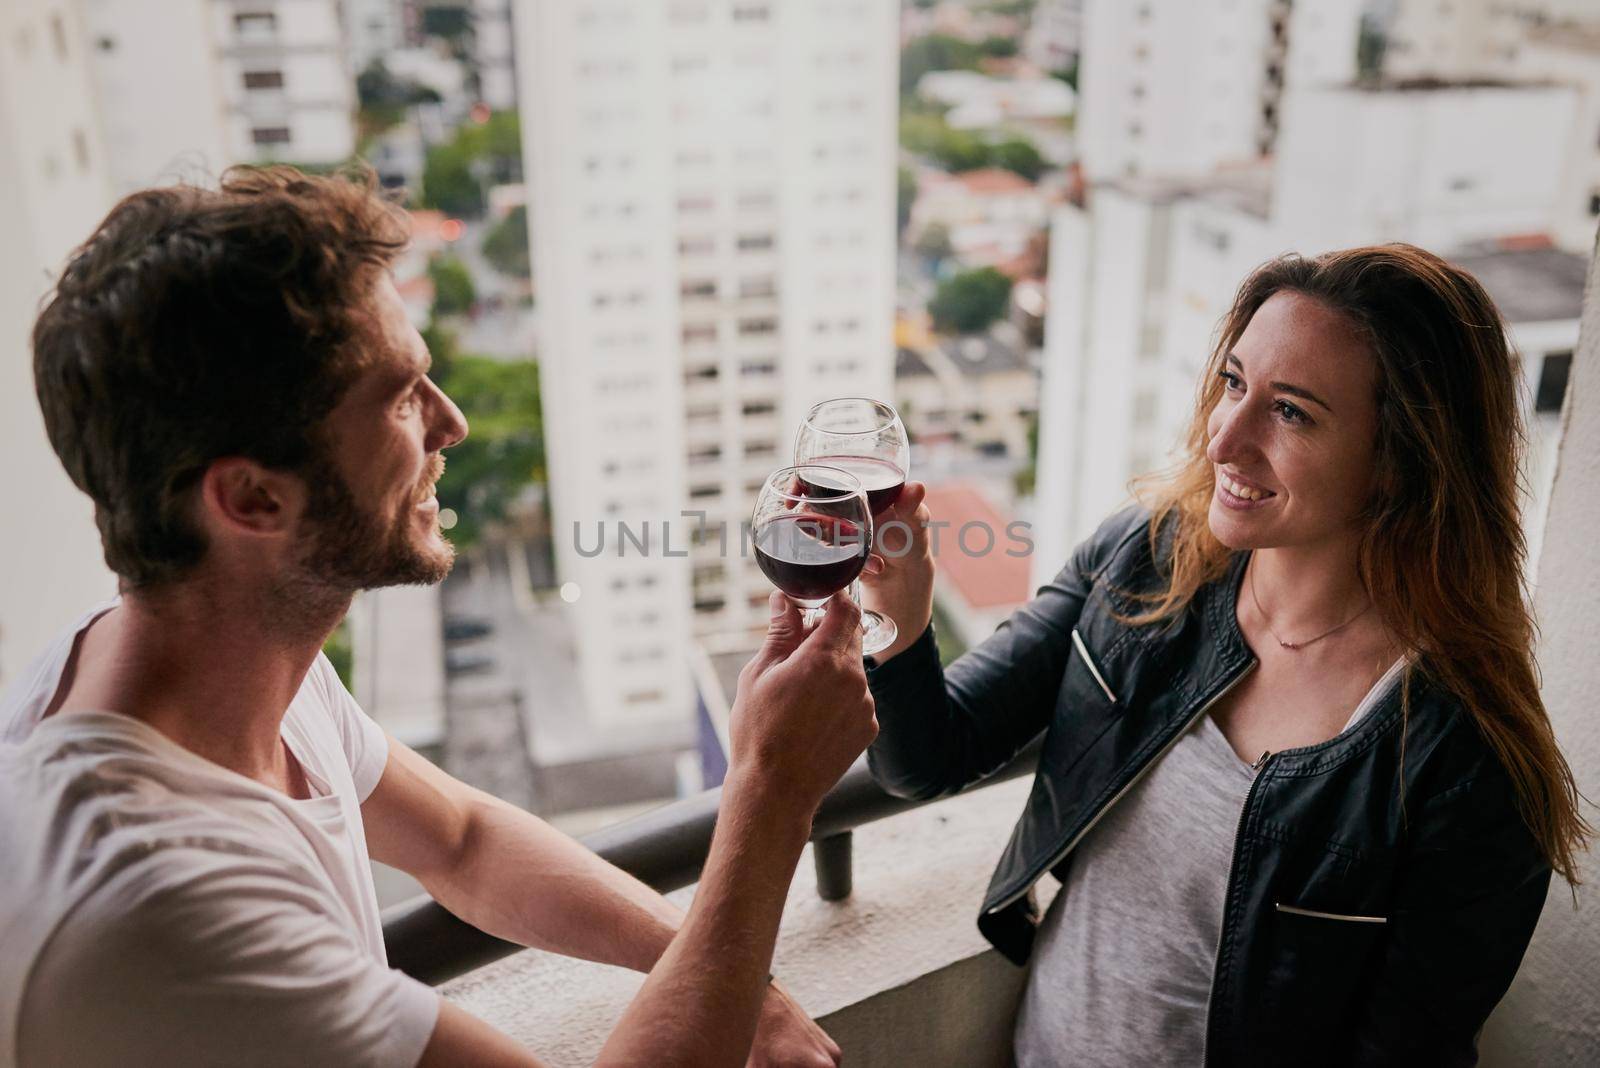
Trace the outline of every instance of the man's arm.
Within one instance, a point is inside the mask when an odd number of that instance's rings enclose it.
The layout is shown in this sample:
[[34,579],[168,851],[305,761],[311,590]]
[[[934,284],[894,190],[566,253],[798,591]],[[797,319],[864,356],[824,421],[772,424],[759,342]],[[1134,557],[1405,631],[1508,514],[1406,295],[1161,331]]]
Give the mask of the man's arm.
[[[606,1049],[624,1063],[637,1056],[657,1064],[683,1041],[682,1063],[729,1063],[730,1049],[748,1050],[760,1007],[764,1048],[779,1045],[783,1063],[833,1064],[839,1051],[787,998],[764,983],[778,917],[817,802],[876,731],[859,659],[858,609],[845,598],[835,599],[825,623],[808,636],[801,633],[798,610],[781,601],[767,644],[745,670],[733,716],[734,748],[719,823],[694,906],[675,943],[681,913],[648,888],[534,817],[458,783],[397,743],[380,784],[362,807],[372,857],[414,873],[440,902],[467,921],[509,940],[608,963],[655,970]],[[447,1007],[429,1048],[443,1042],[440,1063],[533,1063],[498,1059],[517,1046],[482,1022]]]
[[682,921],[682,912],[637,879],[609,864],[539,818],[456,780],[393,738],[383,777],[361,808],[371,857],[414,875],[440,904],[467,922],[506,941],[647,972],[661,956]]

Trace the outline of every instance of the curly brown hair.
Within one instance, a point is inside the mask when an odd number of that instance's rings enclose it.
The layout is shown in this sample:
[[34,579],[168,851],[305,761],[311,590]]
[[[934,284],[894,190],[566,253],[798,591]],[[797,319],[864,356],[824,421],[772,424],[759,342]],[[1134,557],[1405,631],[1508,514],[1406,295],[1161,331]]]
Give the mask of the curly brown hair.
[[148,588],[178,580],[202,559],[206,545],[190,516],[192,494],[209,464],[222,457],[245,456],[273,469],[303,472],[322,457],[318,424],[332,410],[365,361],[376,327],[370,311],[371,288],[409,241],[409,225],[402,210],[379,195],[370,170],[317,178],[285,166],[232,168],[214,189],[182,185],[140,191],[122,200],[70,259],[33,329],[35,385],[50,442],[73,482],[93,499],[106,562],[127,589]]
[[[1459,700],[1510,775],[1522,814],[1555,871],[1575,887],[1580,879],[1576,860],[1593,833],[1580,808],[1582,799],[1542,704],[1533,647],[1536,629],[1521,580],[1526,549],[1522,525],[1520,472],[1526,441],[1518,395],[1517,357],[1493,300],[1471,274],[1414,245],[1392,244],[1331,252],[1311,258],[1288,254],[1263,265],[1242,284],[1222,326],[1196,398],[1183,461],[1168,475],[1140,481],[1140,496],[1152,507],[1151,545],[1172,534],[1167,583],[1132,622],[1167,620],[1183,612],[1202,586],[1223,576],[1232,552],[1211,533],[1207,517],[1216,475],[1206,453],[1209,415],[1223,394],[1220,367],[1258,309],[1277,292],[1297,292],[1339,312],[1358,330],[1377,364],[1377,466],[1359,548],[1359,576],[1391,632],[1416,656],[1416,671]],[[1408,708],[1412,674],[1408,667],[1401,705]]]

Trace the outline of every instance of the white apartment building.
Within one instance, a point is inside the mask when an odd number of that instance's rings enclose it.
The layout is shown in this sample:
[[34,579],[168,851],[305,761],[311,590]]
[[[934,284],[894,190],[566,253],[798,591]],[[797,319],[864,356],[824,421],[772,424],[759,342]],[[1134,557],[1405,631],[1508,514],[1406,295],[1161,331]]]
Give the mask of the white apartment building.
[[228,120],[223,74],[212,40],[211,0],[168,0],[155,4],[123,0],[79,0],[92,46],[88,65],[103,122],[111,177],[119,194],[167,181],[185,178],[202,181],[236,160],[227,132]]
[[[811,403],[834,395],[890,396],[893,360],[897,6],[877,0],[682,0],[645,4],[615,0],[518,0],[516,22],[557,564],[573,613],[586,704],[597,723],[687,722],[694,708],[687,661],[693,635],[764,627],[769,585],[740,546],[739,530],[767,473],[791,461],[796,426]],[[648,557],[629,542],[619,557],[618,523],[637,533],[650,522]],[[691,548],[692,512],[703,512],[711,534]],[[671,545],[662,545],[662,521],[672,522]],[[729,529],[726,551],[714,532]]]
[[407,42],[405,13],[400,0],[342,0],[342,9],[347,58],[352,76],[359,74],[373,63],[406,46]]
[[337,163],[349,158],[355,149],[354,117],[356,106],[354,83],[345,54],[338,0],[211,0],[213,39],[219,59],[228,117],[229,145],[235,161],[272,160],[318,164]]
[[[1540,516],[1552,469],[1556,414],[1548,410],[1553,381],[1576,344],[1583,261],[1524,237],[1545,232],[1557,205],[1562,138],[1574,94],[1564,87],[1439,87],[1434,89],[1326,90],[1297,94],[1276,162],[1193,180],[1128,179],[1095,187],[1089,209],[1061,208],[1053,222],[1036,515],[1038,530],[1035,578],[1040,579],[1125,499],[1130,478],[1165,466],[1187,425],[1199,376],[1234,293],[1251,269],[1275,255],[1398,240],[1420,244],[1476,270],[1505,313],[1522,356],[1532,435],[1530,518]],[[1545,410],[1535,402],[1544,382]]]
[[127,191],[174,178],[213,175],[233,164],[272,160],[308,164],[332,164],[348,159],[355,150],[355,81],[346,57],[338,0],[119,0],[75,0],[82,5],[94,46],[91,57],[98,107],[111,153],[112,178],[118,190]]
[[1085,4],[1084,0],[1038,0],[1033,7],[1024,37],[1023,53],[1029,62],[1045,72],[1055,72],[1069,69],[1077,60],[1081,43],[1082,25]]
[[87,238],[112,203],[107,153],[99,134],[88,57],[89,44],[77,6],[48,0],[11,0],[0,6],[0,190],[0,233],[6,234],[6,252],[0,259],[0,447],[8,462],[7,518],[0,533],[0,687],[8,686],[59,630],[116,589],[104,562],[90,500],[72,485],[47,441],[33,385],[30,334],[40,300],[70,250]]
[[1087,0],[1084,6],[1079,74],[1080,103],[1078,125],[1083,173],[1092,181],[1131,176],[1197,176],[1222,165],[1249,161],[1274,151],[1286,89],[1347,82],[1355,75],[1361,0],[1328,0],[1296,4],[1281,0]]
[[1404,0],[1388,28],[1384,66],[1386,75],[1395,79],[1431,78],[1460,81],[1488,78],[1518,80],[1571,87],[1577,93],[1567,130],[1562,134],[1567,154],[1560,172],[1559,211],[1552,222],[1552,236],[1569,251],[1586,253],[1593,247],[1600,210],[1600,41],[1600,5],[1591,0],[1522,0],[1518,2],[1471,0],[1442,5],[1424,0]]
[[512,0],[473,0],[473,54],[478,73],[480,99],[496,110],[508,110],[517,106],[517,82],[515,52],[515,32]]

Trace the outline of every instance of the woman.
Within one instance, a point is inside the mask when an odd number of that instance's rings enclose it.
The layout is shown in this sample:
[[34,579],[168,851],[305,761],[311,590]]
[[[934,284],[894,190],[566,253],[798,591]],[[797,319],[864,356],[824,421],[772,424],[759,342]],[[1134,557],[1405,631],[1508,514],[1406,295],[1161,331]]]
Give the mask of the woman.
[[[1494,305],[1473,278],[1420,248],[1395,245],[1270,261],[1241,286],[1200,390],[1184,463],[1139,506],[1109,518],[1050,584],[980,646],[942,672],[929,626],[933,569],[919,488],[909,488],[896,513],[918,530],[909,553],[884,552],[866,581],[866,604],[899,620],[903,637],[868,673],[882,730],[869,755],[876,778],[893,793],[924,798],[954,792],[990,774],[1043,734],[1036,785],[990,884],[978,926],[1004,955],[1032,966],[1015,1033],[1018,1064],[1473,1064],[1478,1030],[1513,978],[1556,871],[1572,883],[1588,830],[1539,697],[1520,573],[1524,555],[1516,482],[1522,440],[1515,361]],[[1048,870],[1065,883],[1040,925],[1032,888]]]

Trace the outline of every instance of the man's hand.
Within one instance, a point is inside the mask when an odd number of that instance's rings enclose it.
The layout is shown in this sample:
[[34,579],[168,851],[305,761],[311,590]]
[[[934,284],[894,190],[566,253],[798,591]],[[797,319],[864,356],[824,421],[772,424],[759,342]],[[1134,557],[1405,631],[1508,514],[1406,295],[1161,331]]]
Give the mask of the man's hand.
[[841,1062],[842,1052],[833,1041],[777,983],[773,982],[769,987],[761,1012],[754,1042],[747,1068],[836,1068]]
[[846,593],[837,594],[828,602],[821,622],[809,634],[804,631],[800,610],[781,593],[774,591],[769,602],[772,614],[766,642],[740,673],[736,699],[730,714],[730,766],[723,801],[748,790],[775,809],[809,821],[821,799],[878,733],[878,728],[861,658],[861,610]]

